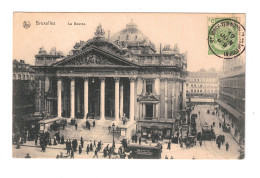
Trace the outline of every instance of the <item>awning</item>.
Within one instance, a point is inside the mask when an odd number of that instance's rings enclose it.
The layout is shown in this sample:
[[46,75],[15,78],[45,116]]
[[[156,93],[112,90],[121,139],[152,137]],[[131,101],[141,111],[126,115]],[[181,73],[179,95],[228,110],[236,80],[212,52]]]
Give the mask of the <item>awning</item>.
[[40,121],[39,124],[45,124],[49,123],[60,120],[61,118],[56,117],[56,118],[49,119],[43,120]]
[[240,120],[244,118],[245,118],[244,114],[243,114],[236,110],[232,107],[229,105],[218,99],[219,100],[216,100],[217,103],[231,114],[235,117]]

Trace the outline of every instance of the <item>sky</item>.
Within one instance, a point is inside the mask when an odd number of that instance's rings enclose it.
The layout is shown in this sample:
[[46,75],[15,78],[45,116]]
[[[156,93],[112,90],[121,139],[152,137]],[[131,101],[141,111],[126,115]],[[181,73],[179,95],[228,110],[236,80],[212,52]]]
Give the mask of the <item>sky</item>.
[[[121,30],[125,29],[127,23],[128,23],[132,20],[144,34],[146,36],[154,43],[158,50],[161,44],[164,45],[170,44],[172,48],[177,43],[181,53],[187,52],[188,56],[188,71],[197,71],[203,68],[207,70],[211,68],[214,68],[219,71],[222,67],[223,60],[215,55],[208,55],[208,43],[207,38],[208,28],[207,19],[210,17],[230,17],[235,15],[233,14],[211,14],[157,13],[14,13],[13,20],[13,58],[18,60],[23,59],[27,63],[34,65],[34,55],[38,53],[39,49],[42,45],[48,54],[53,46],[57,51],[61,51],[66,55],[68,55],[70,50],[72,50],[75,43],[81,40],[86,41],[93,37],[97,26],[101,24],[107,35],[109,29],[111,36]],[[23,27],[24,20],[32,25],[27,29]],[[38,22],[47,22],[49,25],[36,25]],[[79,23],[83,23],[86,25],[74,25],[75,22]],[[69,25],[71,22],[73,25]]]

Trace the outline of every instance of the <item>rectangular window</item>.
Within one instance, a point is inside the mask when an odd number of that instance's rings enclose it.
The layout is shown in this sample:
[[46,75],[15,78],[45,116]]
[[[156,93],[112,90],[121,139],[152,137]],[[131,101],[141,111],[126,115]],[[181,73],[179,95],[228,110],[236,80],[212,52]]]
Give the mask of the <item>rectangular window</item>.
[[152,93],[152,81],[148,81],[150,80],[146,81],[146,92],[148,93]]

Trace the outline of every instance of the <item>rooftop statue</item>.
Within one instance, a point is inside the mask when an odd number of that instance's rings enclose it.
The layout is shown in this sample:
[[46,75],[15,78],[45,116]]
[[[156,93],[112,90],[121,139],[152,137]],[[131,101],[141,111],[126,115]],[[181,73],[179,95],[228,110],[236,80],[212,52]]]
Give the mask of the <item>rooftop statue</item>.
[[102,27],[100,23],[99,26],[96,28],[96,32],[94,33],[96,37],[104,37],[105,33],[104,29]]

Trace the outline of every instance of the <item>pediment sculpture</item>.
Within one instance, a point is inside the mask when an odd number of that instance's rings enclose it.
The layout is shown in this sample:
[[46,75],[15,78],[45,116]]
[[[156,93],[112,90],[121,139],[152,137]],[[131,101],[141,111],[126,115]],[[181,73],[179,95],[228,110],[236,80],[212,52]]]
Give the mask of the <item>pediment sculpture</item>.
[[97,54],[88,54],[85,56],[80,57],[77,59],[67,63],[67,65],[118,65],[107,58]]

